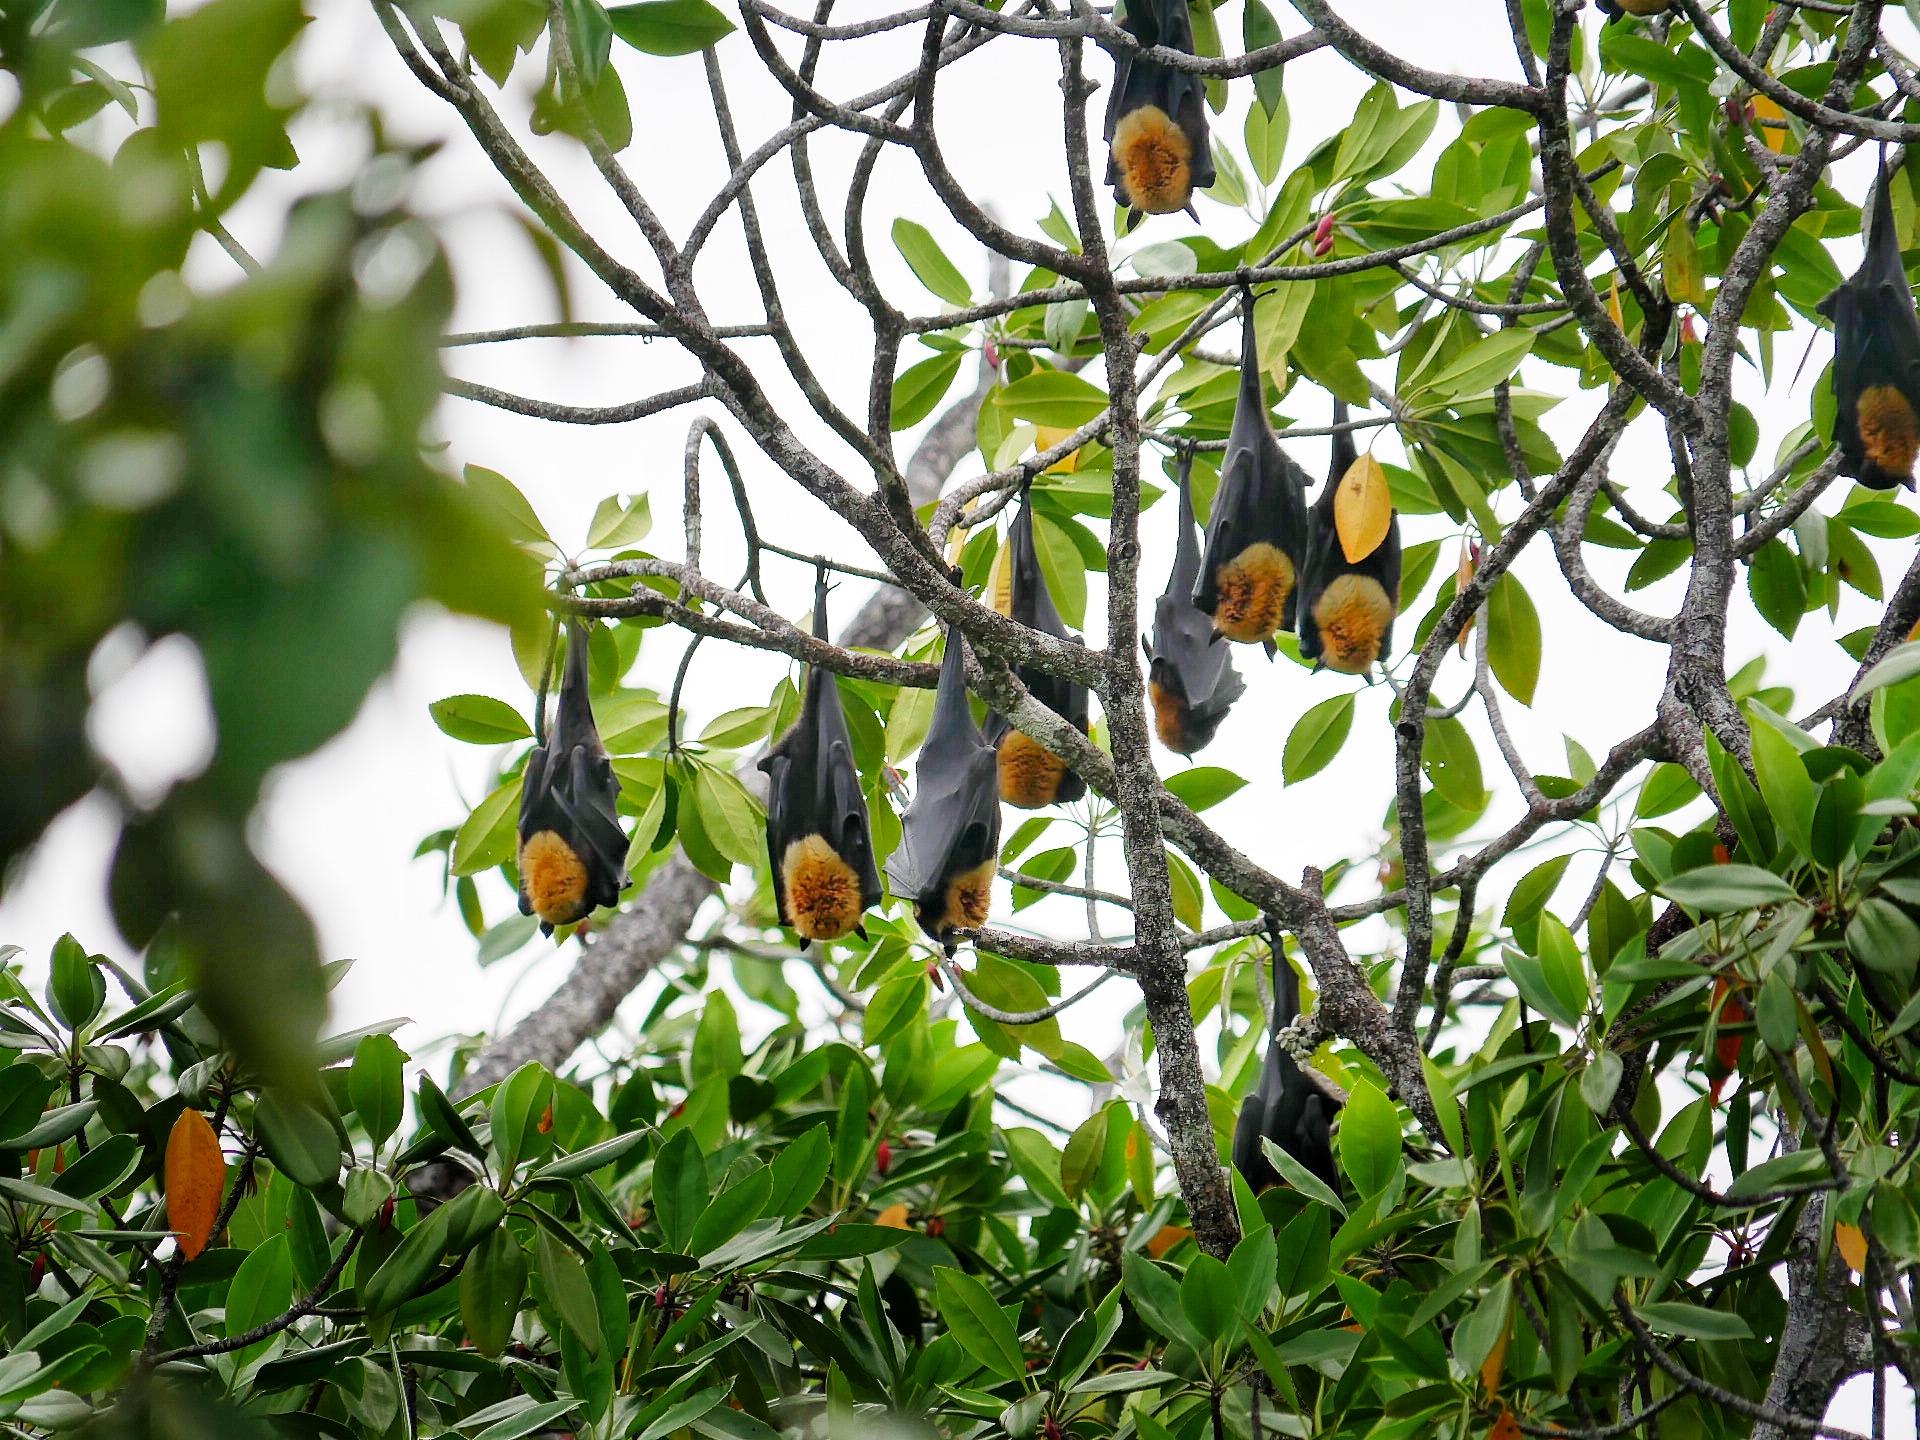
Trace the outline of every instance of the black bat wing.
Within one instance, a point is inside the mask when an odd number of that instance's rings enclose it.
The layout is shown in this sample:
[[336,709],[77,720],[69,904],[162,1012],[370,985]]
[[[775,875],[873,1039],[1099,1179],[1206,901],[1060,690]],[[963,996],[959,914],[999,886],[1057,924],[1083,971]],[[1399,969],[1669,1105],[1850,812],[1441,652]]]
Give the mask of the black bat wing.
[[610,760],[602,749],[598,754],[583,745],[569,752],[571,779],[569,801],[590,875],[588,898],[593,907],[615,905],[628,880],[624,862],[629,842],[618,823],[617,804],[619,788]]
[[1176,698],[1183,711],[1177,723],[1184,733],[1182,753],[1191,754],[1209,743],[1229,708],[1244,693],[1245,685],[1232,663],[1230,646],[1218,642],[1210,617],[1195,606],[1192,596],[1201,568],[1201,545],[1192,505],[1190,456],[1181,456],[1179,472],[1179,528],[1175,560],[1166,591],[1155,603],[1153,634],[1145,649],[1150,665],[1149,681]]
[[1255,1192],[1279,1179],[1259,1143],[1267,1138],[1337,1192],[1338,1182],[1330,1145],[1330,1131],[1336,1108],[1331,1098],[1309,1079],[1294,1058],[1277,1041],[1278,1032],[1298,1019],[1298,978],[1277,946],[1273,956],[1274,1008],[1272,1031],[1258,1084],[1243,1103],[1233,1143],[1232,1159]]
[[964,674],[964,645],[957,627],[949,627],[933,718],[917,761],[913,802],[903,818],[901,843],[889,861],[888,871],[893,890],[923,905],[939,902],[952,879],[984,864],[998,853],[1000,818],[996,754],[971,717]]
[[[1034,520],[1030,495],[1011,525],[1008,541],[1011,572],[1011,619],[1061,640],[1076,641],[1060,617],[1039,561],[1033,533]],[[1037,700],[1086,734],[1090,726],[1090,696],[1086,687],[1031,666],[1015,665],[1016,675]],[[1065,803],[1081,798],[1087,790],[1083,779],[1069,768],[1063,769],[1047,803]],[[997,747],[1013,726],[995,711],[989,715],[985,737]]]

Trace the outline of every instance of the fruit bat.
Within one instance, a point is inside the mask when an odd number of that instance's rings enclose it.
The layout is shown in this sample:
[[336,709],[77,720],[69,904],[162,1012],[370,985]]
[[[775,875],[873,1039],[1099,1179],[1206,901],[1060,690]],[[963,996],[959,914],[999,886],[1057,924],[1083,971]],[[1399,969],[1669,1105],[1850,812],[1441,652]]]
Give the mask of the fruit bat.
[[[838,939],[860,928],[861,915],[884,897],[871,840],[869,812],[861,788],[838,686],[832,673],[816,664],[807,675],[800,717],[758,764],[768,777],[768,845],[778,917],[805,941]],[[814,627],[817,636],[827,635],[825,571],[816,579]]]
[[[1192,192],[1215,184],[1205,113],[1205,83],[1200,75],[1166,69],[1127,52],[1116,57],[1116,73],[1103,128],[1110,150],[1106,179],[1118,203],[1129,208],[1133,224],[1142,212],[1160,214],[1191,209]],[[1130,0],[1120,24],[1144,46],[1164,46],[1190,54],[1196,51],[1186,0]]]
[[1296,587],[1307,538],[1304,472],[1284,453],[1274,436],[1266,405],[1263,372],[1257,355],[1251,292],[1243,298],[1243,337],[1239,391],[1208,527],[1203,562],[1192,593],[1193,605],[1212,617],[1214,630],[1230,641],[1265,644],[1271,656],[1274,633],[1295,628]]
[[618,782],[595,725],[588,694],[589,631],[577,620],[569,619],[566,663],[551,728],[532,752],[526,764],[518,829],[519,906],[522,913],[539,917],[542,933],[584,918],[596,908],[615,905],[629,882],[624,863],[628,842],[617,820]]
[[1152,640],[1142,639],[1149,666],[1149,690],[1158,738],[1168,750],[1190,756],[1210,743],[1228,710],[1244,691],[1244,683],[1233,666],[1230,647],[1219,643],[1212,619],[1194,605],[1192,597],[1201,564],[1201,545],[1191,500],[1191,453],[1183,451],[1179,460],[1179,528],[1175,561],[1166,592],[1156,601]]
[[1638,17],[1649,17],[1666,12],[1671,0],[1597,0],[1599,10],[1608,17],[1608,24],[1616,21],[1628,13]]
[[1818,310],[1834,322],[1833,390],[1837,407],[1834,436],[1842,455],[1841,472],[1872,488],[1913,487],[1914,463],[1920,448],[1920,325],[1897,239],[1890,197],[1890,173],[1883,164],[1879,172],[1865,257],[1858,271],[1819,303]]
[[1273,1015],[1269,1044],[1257,1086],[1243,1100],[1231,1149],[1232,1162],[1256,1194],[1281,1179],[1263,1151],[1261,1141],[1269,1139],[1337,1193],[1339,1188],[1329,1138],[1337,1107],[1333,1099],[1314,1083],[1277,1039],[1279,1032],[1297,1019],[1299,1012],[1299,980],[1276,940],[1272,951]]
[[[1366,674],[1376,661],[1384,661],[1390,650],[1392,622],[1398,610],[1401,579],[1401,545],[1396,514],[1390,518],[1387,534],[1372,552],[1355,562],[1347,559],[1335,526],[1335,499],[1342,479],[1357,457],[1350,430],[1340,430],[1333,436],[1330,475],[1311,512],[1308,550],[1301,586],[1298,633],[1301,657],[1346,674]],[[1348,413],[1345,401],[1335,400],[1334,425],[1346,425]]]
[[949,625],[932,720],[918,759],[913,800],[903,818],[901,842],[887,865],[893,893],[913,900],[919,925],[952,954],[954,929],[979,927],[986,919],[998,853],[1001,823],[997,755],[972,718],[964,672],[964,645],[958,628]]
[[[996,746],[999,795],[1005,803],[1032,810],[1082,798],[1087,785],[1061,758],[996,714],[990,716],[985,735]],[[1010,617],[1022,624],[1062,640],[1078,641],[1066,629],[1050,595],[1034,546],[1031,498],[1026,499],[1013,523],[1009,537]],[[1031,667],[1015,666],[1015,673],[1036,699],[1086,733],[1089,728],[1089,693],[1086,687]]]

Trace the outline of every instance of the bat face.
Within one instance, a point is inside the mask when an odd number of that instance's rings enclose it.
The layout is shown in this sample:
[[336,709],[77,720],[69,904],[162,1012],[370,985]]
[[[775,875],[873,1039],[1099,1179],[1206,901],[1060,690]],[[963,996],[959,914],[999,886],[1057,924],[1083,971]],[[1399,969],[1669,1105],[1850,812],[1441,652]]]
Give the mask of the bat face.
[[[1342,478],[1355,461],[1355,449],[1349,431],[1335,434],[1329,478],[1311,513],[1310,537],[1299,602],[1299,642],[1302,657],[1343,673],[1363,675],[1390,653],[1392,623],[1400,605],[1401,545],[1396,515],[1389,521],[1387,533],[1373,551],[1356,561],[1347,560],[1335,520],[1335,497]],[[1335,401],[1335,425],[1346,424],[1348,412],[1344,401]]]
[[1276,442],[1266,407],[1263,374],[1257,358],[1250,293],[1243,301],[1243,332],[1240,388],[1208,529],[1202,565],[1192,595],[1193,604],[1212,617],[1213,629],[1231,642],[1268,644],[1280,629],[1294,629],[1297,585],[1307,538],[1304,475]]
[[[1066,761],[995,714],[990,717],[986,735],[995,745],[999,797],[1007,803],[1027,810],[1077,800],[1086,793],[1085,781],[1067,767]],[[1009,532],[1010,616],[1020,623],[1063,640],[1078,640],[1067,631],[1049,592],[1034,543],[1031,503],[1026,501]],[[1090,724],[1090,698],[1086,688],[1030,667],[1016,666],[1014,671],[1036,699],[1086,733]]]
[[[1280,1181],[1260,1143],[1267,1138],[1337,1192],[1339,1188],[1329,1138],[1337,1108],[1332,1099],[1316,1086],[1275,1038],[1271,1038],[1258,1083],[1243,1101],[1231,1149],[1232,1162],[1256,1193]],[[1299,1014],[1298,978],[1277,947],[1273,959],[1274,1008],[1272,1035],[1291,1024]]]
[[1882,166],[1874,200],[1866,256],[1859,270],[1826,298],[1817,308],[1834,323],[1833,387],[1836,409],[1834,438],[1841,452],[1841,472],[1877,490],[1912,485],[1916,456],[1920,456],[1920,325],[1899,248],[1890,198],[1890,173]]
[[618,782],[595,726],[588,693],[588,632],[579,622],[570,620],[567,661],[551,731],[526,762],[518,833],[521,913],[539,917],[543,933],[583,919],[598,907],[615,905],[628,882],[624,861],[628,841],[617,820]]
[[1166,592],[1156,602],[1152,637],[1143,644],[1149,662],[1149,691],[1157,736],[1167,749],[1188,756],[1210,744],[1230,707],[1244,691],[1244,683],[1233,667],[1230,647],[1216,642],[1213,619],[1196,607],[1191,597],[1201,568],[1202,553],[1191,500],[1191,456],[1182,454],[1179,466],[1179,529],[1175,561]]
[[[759,764],[768,777],[768,847],[779,919],[807,942],[841,938],[857,929],[864,911],[880,901],[883,893],[873,852],[867,803],[862,792],[837,684],[831,673],[816,666],[808,672],[800,717]],[[816,582],[815,634],[826,635],[824,571]]]
[[957,628],[949,626],[932,721],[917,762],[914,799],[903,818],[901,843],[889,861],[889,876],[895,894],[913,899],[920,926],[952,954],[954,929],[977,928],[986,919],[999,848],[1001,818],[997,753],[981,734],[969,708],[965,678],[964,643]]
[[[1163,214],[1189,208],[1193,191],[1211,186],[1217,178],[1210,154],[1204,104],[1205,87],[1201,78],[1124,55],[1116,61],[1116,75],[1103,131],[1111,149],[1106,179],[1119,203],[1137,212]],[[1161,45],[1193,54],[1194,42],[1186,0],[1145,0],[1138,14],[1130,12],[1120,23],[1146,45]]]

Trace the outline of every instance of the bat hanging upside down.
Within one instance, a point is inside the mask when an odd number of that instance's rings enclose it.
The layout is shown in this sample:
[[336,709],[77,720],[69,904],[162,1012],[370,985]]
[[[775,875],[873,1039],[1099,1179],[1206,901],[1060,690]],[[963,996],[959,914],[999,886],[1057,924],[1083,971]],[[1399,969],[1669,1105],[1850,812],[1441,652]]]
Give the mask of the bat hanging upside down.
[[[768,847],[778,918],[807,942],[837,939],[859,930],[864,912],[881,901],[883,893],[874,856],[867,803],[861,788],[837,681],[832,673],[816,665],[808,671],[800,716],[758,765],[768,775]],[[816,577],[814,627],[817,637],[827,636],[825,570]]]
[[628,842],[617,820],[619,785],[597,731],[588,694],[589,632],[578,620],[569,620],[565,670],[551,729],[527,759],[518,829],[519,906],[522,913],[539,917],[542,933],[581,920],[598,907],[615,905],[628,882],[624,861]]
[[1232,1162],[1255,1193],[1279,1182],[1280,1177],[1262,1149],[1261,1140],[1269,1140],[1338,1193],[1339,1186],[1329,1139],[1338,1106],[1333,1098],[1313,1082],[1277,1039],[1281,1030],[1294,1023],[1299,1014],[1299,980],[1275,936],[1272,956],[1273,1014],[1268,1048],[1257,1085],[1243,1100],[1231,1149]]
[[976,929],[986,921],[999,850],[1001,820],[997,756],[973,719],[965,678],[965,646],[958,627],[949,626],[932,721],[916,762],[913,800],[902,820],[902,838],[887,867],[893,893],[913,900],[919,925],[952,954],[955,929]]
[[1201,564],[1201,547],[1191,499],[1191,453],[1183,450],[1178,460],[1179,526],[1175,561],[1166,592],[1156,601],[1152,639],[1143,638],[1143,648],[1149,663],[1149,689],[1158,737],[1167,750],[1190,756],[1210,743],[1229,709],[1244,691],[1244,683],[1232,664],[1230,647],[1220,643],[1211,618],[1194,605],[1192,597]]
[[[1135,223],[1142,213],[1162,214],[1191,209],[1192,193],[1216,183],[1205,116],[1205,85],[1201,76],[1164,67],[1123,52],[1116,59],[1116,73],[1103,131],[1110,148],[1106,180],[1113,188],[1116,202],[1128,208]],[[1195,43],[1186,0],[1131,0],[1119,23],[1144,46],[1162,46],[1193,55]]]
[[[989,717],[986,733],[996,748],[999,795],[1004,802],[1027,810],[1080,799],[1086,792],[1086,782],[1057,755],[995,713]],[[1032,500],[1029,492],[1010,528],[1008,566],[1010,582],[1007,612],[1015,621],[1059,639],[1078,642],[1066,629],[1051,596],[1034,546]],[[1088,688],[1029,666],[1014,666],[1014,672],[1036,700],[1069,721],[1084,734],[1090,729],[1090,704]]]
[[[1342,480],[1355,463],[1356,452],[1350,431],[1340,430],[1333,437],[1330,474],[1310,516],[1310,534],[1299,603],[1299,636],[1301,657],[1343,673],[1363,675],[1390,653],[1392,623],[1400,604],[1402,551],[1396,515],[1389,514],[1385,537],[1362,557],[1349,559],[1340,535],[1335,503]],[[1335,400],[1334,425],[1348,424],[1346,403]]]
[[1897,236],[1890,194],[1893,173],[1882,163],[1876,187],[1865,258],[1857,272],[1820,302],[1817,310],[1834,322],[1832,386],[1836,405],[1834,437],[1842,456],[1841,472],[1874,489],[1913,488],[1916,455],[1920,453],[1920,325]]
[[1241,369],[1239,390],[1208,526],[1202,565],[1192,593],[1192,604],[1210,616],[1218,635],[1237,643],[1263,643],[1271,657],[1276,632],[1295,629],[1296,588],[1307,539],[1304,473],[1280,447],[1272,430],[1255,336],[1252,291],[1243,288]]

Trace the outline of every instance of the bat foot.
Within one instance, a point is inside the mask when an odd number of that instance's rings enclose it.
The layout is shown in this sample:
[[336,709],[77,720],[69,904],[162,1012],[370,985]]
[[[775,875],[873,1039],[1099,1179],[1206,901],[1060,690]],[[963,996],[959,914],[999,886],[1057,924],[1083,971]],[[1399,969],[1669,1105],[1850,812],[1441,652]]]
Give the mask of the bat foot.
[[1267,658],[1270,662],[1274,659],[1277,652],[1277,646],[1273,640],[1269,639],[1261,642]]

